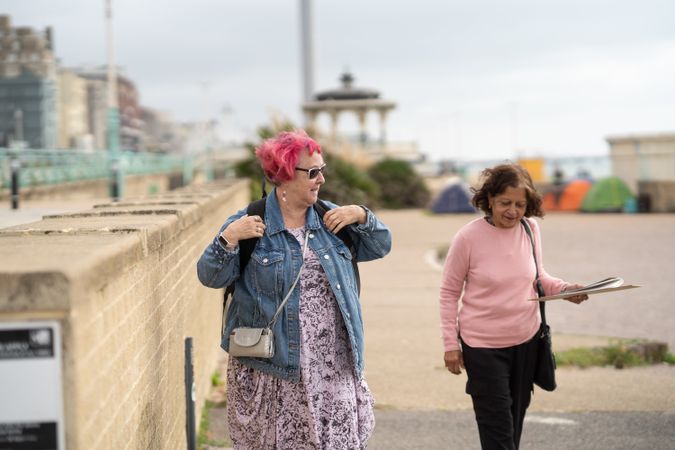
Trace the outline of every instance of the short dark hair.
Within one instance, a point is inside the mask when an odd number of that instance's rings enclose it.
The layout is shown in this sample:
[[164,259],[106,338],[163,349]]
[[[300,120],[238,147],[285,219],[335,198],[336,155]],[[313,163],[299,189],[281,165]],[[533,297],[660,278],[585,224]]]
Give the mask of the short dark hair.
[[543,217],[544,213],[541,207],[542,203],[542,197],[536,190],[529,174],[524,168],[517,164],[510,163],[506,164],[501,164],[491,168],[485,168],[481,174],[483,181],[481,188],[471,188],[474,195],[471,201],[473,205],[483,211],[488,215],[491,215],[489,200],[490,195],[493,197],[504,193],[507,187],[517,188],[521,187],[525,189],[527,204],[525,213],[525,217]]

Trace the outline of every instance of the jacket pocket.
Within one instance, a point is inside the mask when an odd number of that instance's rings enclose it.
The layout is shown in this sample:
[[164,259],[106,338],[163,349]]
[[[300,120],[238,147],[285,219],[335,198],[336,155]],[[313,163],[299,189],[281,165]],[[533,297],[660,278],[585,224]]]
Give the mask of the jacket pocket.
[[353,267],[352,259],[352,255],[348,247],[343,244],[341,244],[337,246],[336,245],[335,250],[338,255],[338,258],[340,266],[339,270],[345,274],[345,280],[350,288],[354,288],[356,285],[355,275]]
[[250,262],[253,266],[253,280],[256,291],[274,296],[277,291],[281,280],[283,260],[283,253],[278,251],[265,251],[252,254]]

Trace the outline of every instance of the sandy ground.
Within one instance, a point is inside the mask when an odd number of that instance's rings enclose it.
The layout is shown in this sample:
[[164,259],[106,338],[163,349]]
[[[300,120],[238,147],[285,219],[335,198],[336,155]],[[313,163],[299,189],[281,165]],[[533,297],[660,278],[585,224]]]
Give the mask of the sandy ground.
[[[394,242],[392,252],[383,260],[360,264],[363,289],[362,301],[366,334],[366,377],[381,409],[471,409],[470,398],[464,393],[465,375],[453,376],[443,368],[438,311],[438,288],[442,272],[428,258],[435,248],[449,244],[455,232],[475,215],[434,216],[421,211],[381,211],[378,216],[393,230]],[[611,337],[644,338],[667,342],[672,350],[675,346],[675,302],[671,301],[674,286],[672,262],[675,252],[675,215],[613,215],[549,214],[542,222],[545,269],[551,274],[570,281],[587,283],[609,276],[621,276],[627,283],[643,285],[640,289],[599,295],[579,306],[563,301],[548,302],[547,316],[554,331],[555,349],[606,344]],[[675,367],[655,366],[623,370],[608,368],[577,369],[565,368],[558,370],[559,388],[554,394],[537,390],[531,409],[555,411],[606,410],[650,410],[675,411]]]

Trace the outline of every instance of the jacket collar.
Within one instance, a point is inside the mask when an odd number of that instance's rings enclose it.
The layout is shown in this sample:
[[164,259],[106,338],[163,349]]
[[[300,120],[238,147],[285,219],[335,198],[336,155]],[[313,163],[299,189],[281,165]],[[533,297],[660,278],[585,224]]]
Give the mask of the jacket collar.
[[[278,233],[286,229],[281,212],[279,203],[276,194],[276,187],[268,195],[266,198],[265,211],[265,218],[266,232],[270,234],[270,235]],[[314,230],[321,228],[320,219],[314,207],[308,207],[306,215],[306,228]]]

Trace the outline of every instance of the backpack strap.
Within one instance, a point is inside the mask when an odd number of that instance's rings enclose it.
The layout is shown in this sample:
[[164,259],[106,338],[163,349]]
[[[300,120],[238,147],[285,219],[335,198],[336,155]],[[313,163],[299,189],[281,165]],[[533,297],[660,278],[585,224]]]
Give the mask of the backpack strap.
[[[249,239],[239,240],[239,247],[240,274],[243,274],[244,270],[248,263],[259,239],[259,237],[254,237]],[[266,197],[264,197],[249,204],[246,211],[247,215],[259,215],[264,222],[265,215]],[[235,287],[235,280],[226,287],[223,299],[223,311],[221,327],[221,333],[224,333],[228,299],[233,298]]]
[[[360,275],[357,260],[357,252],[353,240],[346,227],[343,227],[337,234],[337,235],[349,249],[352,257],[352,264],[357,285],[357,291],[360,296]],[[322,220],[327,211],[331,209],[329,205],[322,200],[318,199],[314,206],[315,210]]]
[[[261,239],[257,236],[252,238],[246,239],[239,241],[240,251],[239,255],[240,263],[240,274],[243,274],[244,270],[248,263],[257,243]],[[265,215],[266,196],[249,204],[247,208],[247,216],[259,215],[264,222]]]

